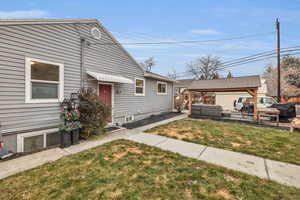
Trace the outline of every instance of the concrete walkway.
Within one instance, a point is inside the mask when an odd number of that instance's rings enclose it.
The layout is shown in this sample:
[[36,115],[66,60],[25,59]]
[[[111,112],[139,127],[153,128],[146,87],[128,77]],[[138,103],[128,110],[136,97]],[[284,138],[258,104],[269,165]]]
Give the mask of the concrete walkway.
[[142,132],[145,130],[156,126],[187,117],[186,115],[181,115],[176,117],[132,130],[123,130],[112,133],[102,139],[86,141],[79,144],[63,149],[57,148],[48,150],[0,163],[0,179],[41,165],[58,159],[66,155],[72,154],[101,145],[108,142],[119,139],[125,139],[156,147],[173,152],[178,153],[184,156],[204,161],[228,168],[271,180],[291,186],[294,186],[300,188],[300,166],[290,164],[266,159],[254,156],[206,146],[174,139]]
[[231,169],[243,172],[248,174],[257,176],[263,178],[272,180],[286,185],[293,186],[300,188],[300,166],[266,159],[259,157],[241,153],[216,148],[188,142],[151,134],[145,133],[140,133],[127,137],[126,139],[156,147],[173,152],[178,153],[181,155],[192,158],[204,161]]

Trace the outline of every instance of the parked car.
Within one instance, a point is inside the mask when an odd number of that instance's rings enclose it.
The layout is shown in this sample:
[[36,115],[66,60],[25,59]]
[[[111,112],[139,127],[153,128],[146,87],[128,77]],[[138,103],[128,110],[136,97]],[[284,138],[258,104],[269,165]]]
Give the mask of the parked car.
[[[265,108],[270,107],[278,102],[271,98],[273,97],[262,96],[264,97],[258,97],[257,100],[257,107],[260,108]],[[251,97],[239,97],[238,99],[234,101],[234,106],[235,110],[240,111],[244,108],[246,102],[253,102],[253,98]]]

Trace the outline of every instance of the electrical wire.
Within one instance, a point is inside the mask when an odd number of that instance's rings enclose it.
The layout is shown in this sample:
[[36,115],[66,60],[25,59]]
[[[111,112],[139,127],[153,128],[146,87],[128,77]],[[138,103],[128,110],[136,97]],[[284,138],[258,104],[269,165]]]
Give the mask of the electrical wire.
[[[260,58],[253,59],[251,60],[247,60],[242,62],[238,62],[230,64],[224,65],[223,67],[219,68],[219,70],[223,70],[229,68],[235,67],[239,67],[245,64],[253,63],[269,59],[275,58],[278,56],[274,54],[271,54],[271,55]],[[297,55],[300,55],[300,49],[296,49],[291,52],[292,53],[286,52],[280,56],[282,57],[287,56]],[[194,74],[190,72],[180,72],[175,74],[178,77],[184,77],[189,76]],[[294,47],[298,47],[300,46],[296,46]],[[284,48],[282,49],[286,49],[288,48]]]
[[206,40],[192,40],[174,41],[168,41],[150,42],[142,42],[124,43],[102,43],[98,42],[94,43],[89,43],[92,45],[96,44],[101,45],[120,45],[118,44],[125,45],[160,45],[181,44],[200,43],[216,42],[223,41],[227,41],[244,39],[249,38],[265,35],[270,35],[271,33],[273,34],[274,32],[267,32],[269,33],[264,33],[249,35],[235,37],[227,38],[214,39]]

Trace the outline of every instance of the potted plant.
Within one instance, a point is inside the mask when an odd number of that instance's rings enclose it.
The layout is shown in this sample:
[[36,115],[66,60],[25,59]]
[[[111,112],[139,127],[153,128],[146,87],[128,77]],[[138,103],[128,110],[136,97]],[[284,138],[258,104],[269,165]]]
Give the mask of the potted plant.
[[79,144],[79,138],[81,127],[81,125],[79,121],[75,121],[77,122],[72,122],[72,129],[71,134],[72,132],[71,138],[72,144]]
[[61,138],[61,148],[65,148],[71,146],[71,133],[72,129],[70,125],[70,123],[68,123],[64,125],[60,128]]
[[79,142],[79,137],[81,125],[79,121],[79,119],[80,115],[78,110],[67,109],[63,109],[61,114],[61,118],[64,120],[64,124],[61,129],[61,144],[62,148],[64,148],[69,146],[72,144],[78,144]]

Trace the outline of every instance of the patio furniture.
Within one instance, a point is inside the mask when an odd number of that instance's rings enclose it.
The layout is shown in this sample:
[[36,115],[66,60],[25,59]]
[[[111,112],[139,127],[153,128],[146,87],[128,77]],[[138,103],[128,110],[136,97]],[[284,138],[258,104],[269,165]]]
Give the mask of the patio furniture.
[[300,129],[300,118],[298,118],[294,119],[291,123],[290,130],[290,132],[293,132],[295,128],[296,129]]
[[296,115],[297,118],[300,118],[300,105],[295,105]]
[[278,127],[279,125],[279,119],[280,111],[278,109],[274,108],[258,108],[257,113],[257,118],[258,124],[261,124],[262,122],[262,117],[269,117],[273,118],[272,117],[276,118],[276,123]]
[[291,122],[290,131],[291,132],[293,132],[295,128],[296,129],[300,129],[300,105],[296,105],[295,107],[296,113],[296,118]]
[[193,104],[192,107],[191,114],[195,116],[199,116],[216,117],[222,117],[222,111],[223,111],[221,106],[217,105],[201,104]]

